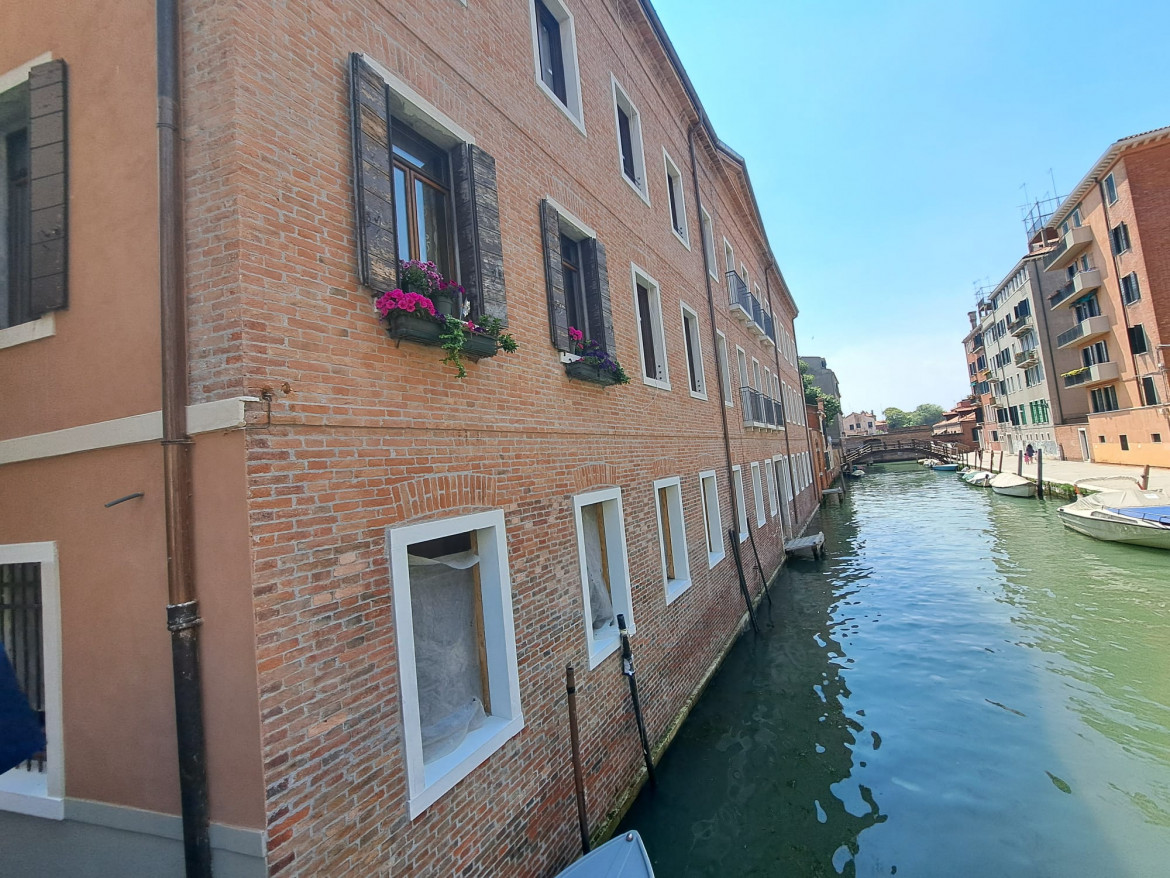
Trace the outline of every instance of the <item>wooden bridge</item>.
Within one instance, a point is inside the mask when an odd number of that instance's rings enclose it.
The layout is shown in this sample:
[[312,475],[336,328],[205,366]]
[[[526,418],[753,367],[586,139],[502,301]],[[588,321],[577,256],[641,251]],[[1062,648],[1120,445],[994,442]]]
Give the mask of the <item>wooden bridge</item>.
[[880,436],[874,436],[846,450],[843,460],[846,466],[851,466],[856,464],[907,461],[915,461],[919,459],[929,457],[948,462],[959,462],[961,453],[969,449],[961,443],[946,443],[922,439],[891,439]]

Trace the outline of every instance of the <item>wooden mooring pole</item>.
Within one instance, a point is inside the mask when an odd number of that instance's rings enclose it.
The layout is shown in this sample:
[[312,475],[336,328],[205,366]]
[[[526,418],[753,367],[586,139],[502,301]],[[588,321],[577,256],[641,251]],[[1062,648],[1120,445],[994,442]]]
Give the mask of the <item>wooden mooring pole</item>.
[[589,854],[590,846],[582,764],[580,748],[576,702],[576,692],[574,668],[570,662],[566,669],[566,680],[572,761],[578,819],[583,854]]
[[1042,500],[1044,495],[1043,466],[1043,453],[1042,449],[1037,449],[1036,455],[1037,463],[1037,499]]
[[618,625],[621,642],[622,666],[622,672],[628,679],[632,703],[648,779],[652,787],[657,787],[649,741],[644,722],[633,664],[633,660],[625,620],[623,614],[617,614],[616,619]]
[[746,605],[753,631],[759,635],[759,629],[756,619],[753,604],[747,587],[740,550],[738,534],[735,528],[730,528],[729,537],[737,570],[740,589]]
[[1022,449],[1018,452],[1017,475],[1022,477],[1023,458],[1024,454]]
[[1146,465],[1144,468],[1143,473],[1141,484],[1141,488],[1143,491],[1148,490],[1149,482],[1150,466]]
[[1001,449],[999,457],[999,466],[997,472],[1002,473],[1003,471],[1003,463],[1004,453],[1002,449]]

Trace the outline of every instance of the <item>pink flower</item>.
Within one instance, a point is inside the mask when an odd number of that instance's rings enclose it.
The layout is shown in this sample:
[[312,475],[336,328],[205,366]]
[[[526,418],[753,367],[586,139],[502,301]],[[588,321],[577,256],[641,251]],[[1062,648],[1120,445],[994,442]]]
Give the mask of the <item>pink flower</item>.
[[579,344],[583,341],[584,335],[582,331],[577,329],[574,327],[568,327],[568,335],[572,341]]

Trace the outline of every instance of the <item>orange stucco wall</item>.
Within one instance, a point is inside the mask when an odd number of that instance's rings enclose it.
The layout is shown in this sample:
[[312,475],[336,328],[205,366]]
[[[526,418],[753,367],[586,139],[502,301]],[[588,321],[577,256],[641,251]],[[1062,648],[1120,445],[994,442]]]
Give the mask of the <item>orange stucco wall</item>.
[[[153,443],[0,466],[0,497],[22,497],[21,504],[0,503],[0,543],[56,541],[59,553],[62,617],[65,772],[66,796],[177,814],[179,809],[170,644],[165,615],[167,594],[161,452]],[[244,487],[243,433],[202,436],[195,442],[196,566],[204,622],[201,633],[212,813],[213,821],[252,828],[263,826],[263,797]],[[138,491],[146,496],[105,509],[104,502]]]
[[[1093,462],[1170,467],[1170,420],[1165,413],[1165,407],[1156,406],[1089,416],[1088,433]],[[1123,434],[1127,438],[1128,450],[1122,450],[1120,438]],[[1161,439],[1157,442],[1153,441],[1155,435]]]
[[47,52],[66,61],[68,71],[69,263],[69,309],[56,312],[56,336],[0,351],[0,438],[21,436],[159,409],[157,192],[154,5],[117,0],[103,3],[6,3],[0,19],[0,73],[7,72]]

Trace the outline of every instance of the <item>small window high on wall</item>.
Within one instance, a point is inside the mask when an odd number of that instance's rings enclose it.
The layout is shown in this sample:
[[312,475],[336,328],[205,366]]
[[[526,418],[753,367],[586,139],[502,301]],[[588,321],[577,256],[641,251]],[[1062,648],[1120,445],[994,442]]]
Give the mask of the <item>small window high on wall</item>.
[[404,726],[403,730],[411,817],[418,815],[523,728],[503,512],[499,510],[388,529]]
[[623,613],[630,633],[634,633],[634,626],[621,494],[619,488],[608,488],[575,496],[573,503],[578,542],[578,554],[584,612],[583,618],[590,669],[595,667],[618,648],[620,641],[616,616]]
[[530,7],[534,58],[537,84],[569,118],[578,128],[584,131],[581,102],[574,20],[568,8],[559,0],[534,0]]
[[699,473],[704,516],[704,521],[709,568],[712,568],[725,557],[724,538],[718,491],[717,478],[715,470]]
[[742,469],[740,465],[733,465],[732,470],[732,477],[738,529],[737,531],[740,542],[746,541],[748,535],[748,518],[745,497]]
[[677,476],[654,482],[655,499],[660,541],[660,553],[663,569],[667,604],[674,600],[690,587],[691,583],[680,481]]

